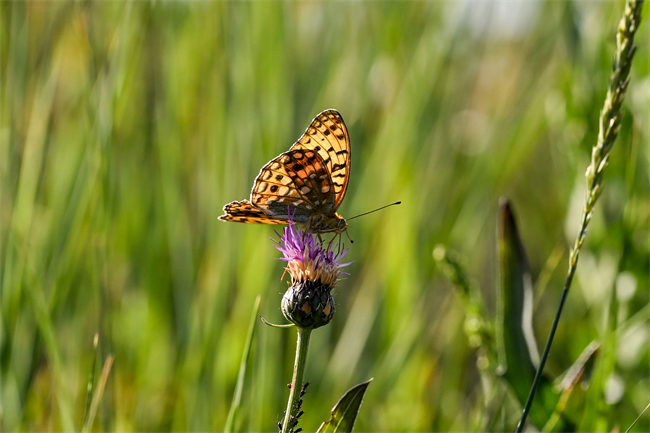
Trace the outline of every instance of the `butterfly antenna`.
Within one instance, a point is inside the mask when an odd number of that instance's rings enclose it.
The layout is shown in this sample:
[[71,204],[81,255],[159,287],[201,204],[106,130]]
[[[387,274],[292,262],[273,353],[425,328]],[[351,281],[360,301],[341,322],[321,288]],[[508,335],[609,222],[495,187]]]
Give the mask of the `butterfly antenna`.
[[361,216],[367,215],[369,214],[383,209],[394,205],[398,205],[401,204],[401,201],[399,201],[397,202],[383,206],[377,209],[364,213],[358,215],[347,219],[348,221]]

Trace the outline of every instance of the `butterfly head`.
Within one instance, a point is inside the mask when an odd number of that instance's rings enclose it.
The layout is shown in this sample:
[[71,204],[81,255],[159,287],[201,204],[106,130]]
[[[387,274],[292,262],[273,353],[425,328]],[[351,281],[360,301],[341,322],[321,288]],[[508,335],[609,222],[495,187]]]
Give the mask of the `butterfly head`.
[[342,233],[347,230],[348,224],[346,220],[341,216],[337,213],[335,213],[335,217],[337,218],[334,231],[338,234]]

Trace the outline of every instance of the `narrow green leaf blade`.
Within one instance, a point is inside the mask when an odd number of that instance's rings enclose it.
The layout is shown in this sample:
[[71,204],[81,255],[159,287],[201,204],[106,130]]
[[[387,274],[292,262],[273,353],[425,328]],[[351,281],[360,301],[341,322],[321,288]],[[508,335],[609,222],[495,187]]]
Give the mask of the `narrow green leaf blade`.
[[258,295],[255,301],[250,321],[242,358],[241,362],[235,391],[224,429],[224,433],[232,433],[234,428],[235,419],[240,406],[247,364],[251,352],[252,342],[257,323],[257,319],[261,297]]
[[[518,232],[511,204],[505,199],[501,204],[499,230],[500,284],[497,319],[497,338],[500,369],[505,379],[522,405],[525,403],[531,387],[539,360],[539,355],[533,333],[532,312],[533,306],[532,279],[524,247]],[[545,424],[555,409],[559,397],[548,379],[543,378],[531,414],[531,420],[539,429]]]
[[348,433],[352,432],[365,392],[372,379],[369,380],[357,385],[349,390],[336,404],[332,410],[330,419],[322,424],[316,433]]
[[506,376],[516,380],[515,391],[517,395],[527,395],[535,373],[534,363],[538,362],[539,356],[532,332],[532,280],[525,252],[518,231],[510,203],[506,201],[501,204],[500,215],[499,247],[500,257],[500,275],[501,279],[497,319],[499,350],[499,363]]

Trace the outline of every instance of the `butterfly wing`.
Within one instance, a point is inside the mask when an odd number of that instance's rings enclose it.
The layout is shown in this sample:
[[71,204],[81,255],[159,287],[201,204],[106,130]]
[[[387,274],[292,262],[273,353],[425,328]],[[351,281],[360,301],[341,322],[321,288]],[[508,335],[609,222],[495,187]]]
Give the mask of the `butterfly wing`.
[[326,165],[319,153],[314,150],[291,150],[280,155],[265,165],[256,179],[251,194],[251,204],[260,209],[271,218],[287,219],[290,212],[294,221],[301,223],[307,222],[312,215],[329,213],[335,202],[336,197],[331,178]]
[[219,217],[220,220],[227,221],[262,224],[287,224],[286,220],[275,218],[269,216],[261,210],[251,205],[251,204],[247,199],[242,201],[235,201],[225,205],[223,209],[225,214]]
[[326,214],[333,213],[337,210],[346,194],[350,172],[351,156],[350,140],[347,128],[340,114],[335,109],[328,109],[317,115],[305,132],[290,150],[311,150],[318,153],[326,166],[332,182],[335,197],[332,209],[326,210]]
[[336,110],[331,109],[324,111],[317,116],[297,142],[286,152],[273,159],[262,168],[254,183],[250,201],[245,200],[230,203],[224,207],[225,215],[218,218],[222,220],[264,224],[286,224],[290,213],[293,220],[299,223],[309,223],[311,230],[318,232],[339,232],[346,227],[345,220],[335,213],[346,194],[350,169],[350,144],[348,132],[341,116]]

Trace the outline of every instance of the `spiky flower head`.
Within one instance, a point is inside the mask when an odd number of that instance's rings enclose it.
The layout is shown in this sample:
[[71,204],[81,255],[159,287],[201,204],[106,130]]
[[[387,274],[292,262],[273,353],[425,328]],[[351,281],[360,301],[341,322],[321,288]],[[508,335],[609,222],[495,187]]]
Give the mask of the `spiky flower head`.
[[286,271],[291,275],[291,283],[282,300],[282,311],[286,319],[300,327],[317,328],[326,324],[332,319],[335,309],[334,301],[330,291],[338,283],[341,272],[340,268],[351,264],[339,262],[347,252],[347,249],[337,254],[317,241],[315,234],[297,227],[290,218],[288,227],[284,229],[283,235],[276,232],[279,238],[275,246],[285,256],[279,259],[287,262]]

